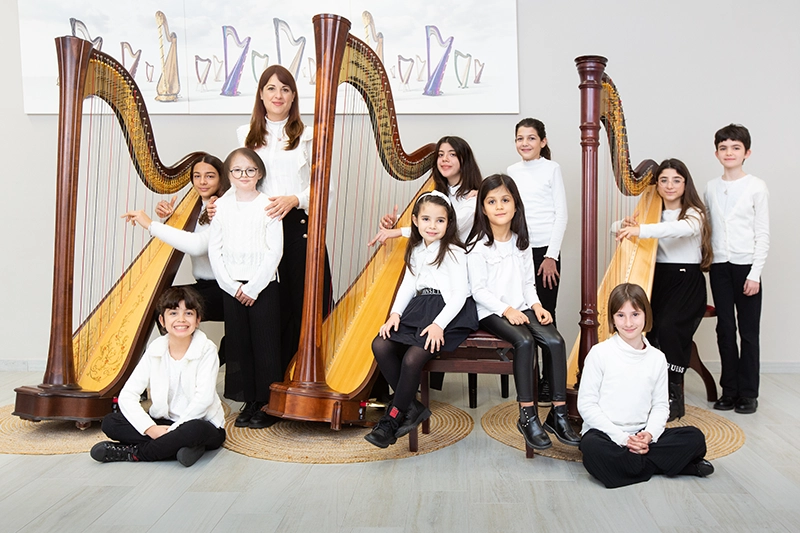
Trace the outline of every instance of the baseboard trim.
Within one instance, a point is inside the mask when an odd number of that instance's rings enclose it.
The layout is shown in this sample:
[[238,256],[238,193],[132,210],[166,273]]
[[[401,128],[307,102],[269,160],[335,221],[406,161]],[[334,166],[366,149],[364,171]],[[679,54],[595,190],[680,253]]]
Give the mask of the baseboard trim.
[[0,372],[44,372],[46,368],[46,361],[36,360],[4,360],[0,359]]
[[[782,374],[780,373],[795,374],[800,373],[800,362],[790,362],[762,361],[760,367],[760,372],[763,374]],[[719,374],[721,371],[721,363],[718,361],[703,361],[704,364],[709,371],[714,374]]]

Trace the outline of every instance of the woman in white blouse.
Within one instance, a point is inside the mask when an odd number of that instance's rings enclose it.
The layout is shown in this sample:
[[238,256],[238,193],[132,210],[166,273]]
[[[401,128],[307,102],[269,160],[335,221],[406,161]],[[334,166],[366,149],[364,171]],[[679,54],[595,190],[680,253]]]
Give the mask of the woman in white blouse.
[[[296,352],[299,342],[305,283],[306,249],[308,234],[308,215],[313,129],[305,126],[301,119],[296,83],[290,72],[280,65],[272,65],[263,72],[260,78],[250,123],[239,128],[237,134],[240,145],[255,150],[263,160],[266,168],[266,177],[259,185],[259,190],[268,196],[269,202],[266,211],[268,216],[281,219],[283,223],[284,241],[283,256],[278,269],[282,323],[282,361],[285,369]],[[331,276],[329,262],[326,254],[323,299],[323,317],[331,311]]]

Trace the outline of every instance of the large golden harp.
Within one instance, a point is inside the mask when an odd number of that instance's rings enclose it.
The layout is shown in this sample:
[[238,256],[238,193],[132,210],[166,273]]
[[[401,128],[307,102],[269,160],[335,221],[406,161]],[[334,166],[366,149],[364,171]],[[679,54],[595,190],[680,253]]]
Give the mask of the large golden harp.
[[[292,419],[327,422],[336,430],[344,423],[363,423],[363,412],[359,403],[369,394],[376,367],[371,351],[371,342],[386,317],[403,270],[404,238],[380,247],[369,259],[352,282],[348,282],[333,312],[322,322],[322,286],[331,181],[339,179],[340,183],[336,192],[339,198],[351,192],[341,185],[341,177],[348,171],[340,164],[333,165],[337,94],[340,84],[350,84],[361,97],[366,107],[363,114],[372,131],[372,141],[379,153],[376,166],[396,180],[408,181],[421,176],[431,168],[434,161],[433,143],[408,154],[402,149],[388,78],[376,53],[365,43],[349,34],[350,21],[336,15],[318,15],[313,18],[316,42],[316,96],[305,293],[303,319],[299,349],[283,383],[273,383],[268,410],[272,414]],[[410,212],[408,207],[399,224],[409,224]],[[341,262],[332,260],[334,277]],[[376,210],[370,222],[375,223],[380,212]],[[356,245],[365,247],[366,237]]]
[[616,249],[601,282],[598,287],[598,232],[608,233],[608,228],[598,228],[598,153],[601,125],[606,130],[614,182],[621,195],[641,197],[635,210],[640,223],[655,223],[660,221],[662,202],[651,183],[657,164],[654,160],[644,160],[634,170],[631,164],[625,120],[620,97],[616,87],[605,71],[606,58],[598,56],[582,56],[575,60],[580,78],[581,108],[582,189],[581,309],[580,336],[570,356],[568,379],[577,387],[584,358],[593,345],[608,337],[606,310],[609,293],[620,283],[627,282],[639,284],[650,294],[657,249],[657,239],[636,239],[622,242]]
[[[115,274],[107,275],[106,251],[119,244],[116,233],[107,233],[109,243],[99,243],[102,256],[90,267],[80,267],[81,273],[90,278],[109,277],[107,293],[97,295],[86,313],[77,315],[78,326],[74,328],[77,287],[76,265],[88,255],[86,248],[76,249],[76,236],[85,242],[83,235],[93,227],[119,228],[123,223],[109,215],[102,221],[76,207],[84,200],[79,197],[79,182],[93,181],[79,175],[87,163],[100,170],[91,174],[96,182],[100,175],[112,190],[117,183],[128,182],[143,190],[172,195],[190,181],[191,166],[202,153],[191,153],[172,167],[162,163],[156,150],[154,135],[142,94],[125,67],[109,56],[92,48],[92,42],[73,37],[56,38],[59,67],[60,95],[58,130],[57,197],[51,330],[47,365],[42,384],[17,388],[15,415],[31,420],[54,419],[73,420],[84,426],[110,412],[112,400],[127,379],[144,347],[152,321],[155,297],[164,287],[170,285],[183,255],[158,240],[144,241],[140,248],[122,250],[118,278]],[[191,191],[178,205],[168,224],[181,228],[194,224],[199,210],[199,197]],[[87,151],[87,130],[97,130],[96,139],[116,139],[120,148],[113,153],[100,145]],[[103,110],[97,120],[84,117],[84,100],[99,103]],[[109,189],[100,187],[93,203],[113,202]],[[116,163],[117,156],[127,162],[123,165]],[[142,201],[140,195],[133,202]]]

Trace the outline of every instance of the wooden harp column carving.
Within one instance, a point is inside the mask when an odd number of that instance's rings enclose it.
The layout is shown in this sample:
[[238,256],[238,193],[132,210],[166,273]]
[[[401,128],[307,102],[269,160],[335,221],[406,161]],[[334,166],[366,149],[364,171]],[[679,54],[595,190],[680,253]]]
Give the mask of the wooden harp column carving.
[[[177,192],[189,182],[191,165],[204,154],[198,152],[188,155],[172,167],[163,164],[158,156],[150,122],[141,93],[125,67],[109,56],[92,48],[92,42],[73,37],[63,37],[55,39],[59,62],[60,92],[58,131],[57,189],[52,312],[48,359],[42,385],[18,388],[14,414],[26,419],[65,419],[84,423],[100,419],[111,410],[111,399],[122,387],[144,346],[152,319],[156,294],[171,282],[182,255],[160,242],[150,241],[134,259],[123,275],[77,328],[73,329],[73,286],[79,175],[82,132],[82,110],[85,97],[96,96],[107,103],[122,130],[120,138],[125,145],[134,171],[149,190],[163,194]],[[193,191],[181,201],[169,223],[181,229],[195,222],[199,209],[199,197]]]
[[[333,429],[339,429],[342,423],[362,423],[359,402],[369,393],[375,366],[369,347],[371,337],[384,321],[402,271],[402,250],[400,246],[390,245],[392,257],[400,259],[376,266],[378,254],[374,255],[361,274],[340,299],[336,307],[323,324],[322,303],[327,218],[334,137],[334,122],[339,83],[349,83],[364,98],[382,166],[389,175],[403,181],[415,179],[428,171],[434,163],[433,143],[408,155],[403,149],[400,142],[389,81],[375,52],[365,43],[349,34],[350,22],[342,17],[326,14],[313,17],[316,40],[316,93],[307,254],[304,303],[300,346],[284,382],[272,384],[268,413],[292,419],[330,422]],[[353,290],[362,279],[374,279],[369,290]],[[342,316],[346,309],[355,309],[355,316]],[[342,376],[355,368],[352,376]],[[353,365],[348,359],[359,359]]]

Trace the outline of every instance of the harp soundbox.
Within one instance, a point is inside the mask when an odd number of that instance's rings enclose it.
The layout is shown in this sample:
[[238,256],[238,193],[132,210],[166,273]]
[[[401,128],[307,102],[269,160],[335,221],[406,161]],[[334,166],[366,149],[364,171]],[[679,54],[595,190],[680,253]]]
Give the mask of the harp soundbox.
[[[331,180],[338,180],[337,201],[359,196],[365,186],[374,187],[374,183],[349,188],[344,180],[355,165],[340,161],[334,162],[333,149],[336,130],[335,110],[340,84],[350,84],[366,106],[363,116],[371,131],[367,135],[379,153],[372,163],[391,177],[387,181],[404,182],[420,177],[432,167],[434,160],[434,144],[429,144],[410,154],[404,151],[400,141],[389,80],[377,55],[367,44],[349,34],[350,22],[342,17],[326,14],[313,17],[316,41],[316,91],[306,274],[304,304],[300,346],[283,382],[272,384],[268,413],[282,417],[301,420],[329,422],[333,429],[339,429],[343,423],[364,423],[359,404],[369,394],[376,367],[371,350],[371,342],[386,318],[403,270],[404,239],[397,239],[380,247],[363,266],[355,267],[359,275],[347,283],[333,311],[323,322],[322,317],[323,276]],[[366,249],[367,237],[365,233],[362,238],[356,238],[351,253]],[[335,278],[345,266],[333,256],[330,264]],[[349,234],[359,230],[360,223],[332,231]],[[381,206],[364,219],[374,224],[381,213]],[[393,192],[377,191],[376,196],[387,197],[394,206]],[[399,224],[410,224],[410,208],[407,208]],[[405,183],[413,188],[412,193],[419,194],[414,183]],[[361,195],[356,203],[366,203]]]
[[[203,153],[192,153],[173,166],[166,166],[157,155],[153,131],[140,90],[125,67],[109,56],[93,48],[91,42],[73,37],[56,38],[60,83],[60,101],[58,126],[57,197],[51,330],[46,370],[41,385],[17,388],[14,414],[28,420],[56,419],[73,420],[84,426],[110,412],[112,397],[118,393],[142,353],[153,318],[156,294],[171,283],[182,256],[160,241],[146,241],[141,248],[120,242],[114,229],[126,226],[107,210],[103,220],[78,205],[114,203],[116,187],[125,195],[131,183],[144,193],[173,194],[189,183],[191,166]],[[177,206],[169,224],[182,229],[195,222],[199,209],[199,197],[192,190]],[[89,250],[86,234],[96,228],[102,231],[113,228],[97,251]],[[84,99],[88,105],[95,102],[103,107],[99,117],[83,117]],[[96,139],[117,143],[110,150],[108,146],[89,147],[81,145],[94,134]],[[94,199],[86,203],[78,183],[88,184],[86,195]],[[116,155],[129,161],[126,166],[116,161]],[[84,280],[92,290],[82,291]],[[115,123],[116,131],[106,127]],[[76,265],[82,274],[76,277]]]
[[[621,243],[616,249],[602,281],[598,287],[598,231],[608,233],[608,228],[598,228],[598,152],[601,125],[606,130],[615,186],[623,196],[640,196],[636,210],[640,223],[657,223],[660,219],[662,203],[652,183],[657,163],[649,159],[642,161],[634,170],[631,163],[625,119],[618,90],[611,79],[605,72],[606,58],[598,56],[582,56],[575,60],[580,78],[581,106],[582,188],[582,205],[581,294],[582,302],[579,338],[570,355],[568,375],[577,389],[584,358],[593,345],[608,337],[606,307],[609,294],[619,283],[627,282],[639,284],[650,294],[657,249],[657,239],[638,239]],[[570,415],[578,416],[574,401],[570,401]],[[569,399],[575,399],[574,390]]]

